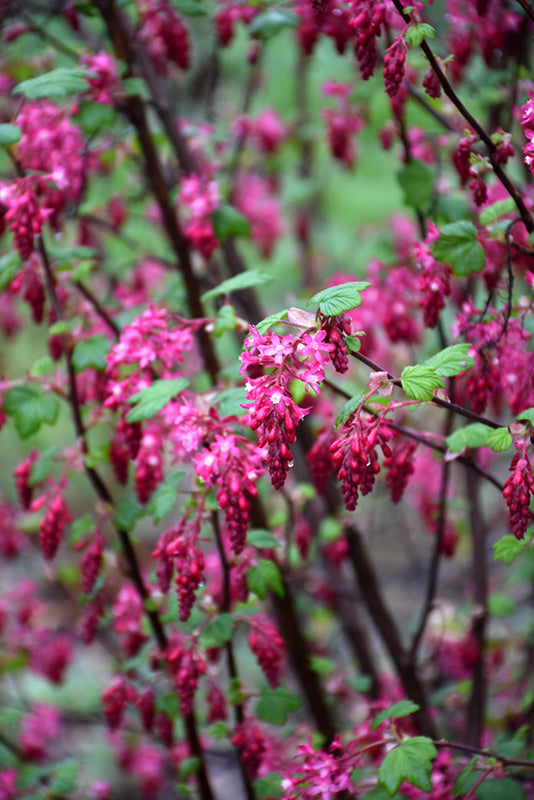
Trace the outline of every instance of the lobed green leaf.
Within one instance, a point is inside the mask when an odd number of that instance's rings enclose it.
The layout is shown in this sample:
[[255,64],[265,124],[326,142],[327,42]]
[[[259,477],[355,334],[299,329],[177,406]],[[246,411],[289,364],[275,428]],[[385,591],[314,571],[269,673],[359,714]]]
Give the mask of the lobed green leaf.
[[402,387],[408,398],[425,402],[433,399],[435,389],[446,387],[443,379],[437,374],[435,370],[427,366],[422,365],[406,366],[401,375]]
[[136,393],[129,398],[128,403],[135,406],[126,416],[127,422],[137,422],[152,418],[170,402],[175,396],[189,385],[189,381],[184,378],[177,378],[175,379],[165,379],[157,380],[150,386]]
[[437,755],[437,751],[429,737],[419,736],[405,740],[387,754],[379,768],[378,775],[379,782],[383,785],[392,796],[396,793],[404,780],[425,792],[432,792],[431,772],[432,768],[432,761]]
[[313,305],[318,305],[321,313],[327,316],[335,316],[358,307],[362,304],[361,292],[370,286],[369,282],[355,281],[345,283],[336,285],[323,290],[317,293],[305,303],[306,307]]
[[285,724],[288,713],[299,709],[301,705],[301,701],[298,697],[281,686],[274,688],[270,686],[264,686],[261,692],[261,696],[256,707],[256,715],[258,719],[271,724],[280,726]]
[[445,264],[450,264],[453,272],[456,276],[463,277],[479,272],[484,268],[486,258],[484,250],[478,239],[478,231],[474,224],[465,219],[442,226],[439,237],[434,243],[432,248],[434,257],[439,261]]

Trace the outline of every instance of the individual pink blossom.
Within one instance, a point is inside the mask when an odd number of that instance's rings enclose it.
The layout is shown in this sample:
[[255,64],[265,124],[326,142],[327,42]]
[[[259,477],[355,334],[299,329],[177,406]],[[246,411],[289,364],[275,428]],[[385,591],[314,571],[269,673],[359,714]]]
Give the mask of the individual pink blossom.
[[258,775],[265,750],[265,740],[262,731],[252,718],[246,718],[244,721],[237,725],[231,738],[232,743],[237,749],[246,774],[249,780],[254,780]]
[[16,785],[18,774],[16,769],[12,768],[9,768],[0,772],[0,800],[15,800],[15,798],[19,796],[19,791]]
[[143,433],[135,462],[135,488],[137,497],[140,503],[146,504],[157,487],[162,481],[164,477],[163,466],[163,454],[164,448],[163,431],[160,425],[152,423],[147,425]]
[[186,220],[185,229],[186,235],[192,247],[200,252],[208,260],[218,244],[212,220],[213,212],[220,206],[220,196],[217,182],[211,178],[192,174],[182,179],[178,199],[179,207],[186,210]]
[[328,139],[331,152],[333,157],[343,162],[349,169],[354,166],[355,158],[355,152],[353,140],[354,134],[361,129],[363,122],[350,106],[348,97],[350,85],[331,81],[323,85],[322,90],[325,95],[339,97],[336,109],[323,109],[322,115],[327,124]]
[[355,52],[359,65],[361,76],[364,81],[369,79],[373,74],[377,61],[376,38],[381,34],[381,27],[385,20],[386,4],[380,0],[354,0],[351,5],[353,16],[349,23],[354,30],[356,35]]
[[354,794],[354,787],[351,777],[355,764],[355,757],[344,751],[337,736],[326,751],[316,750],[312,747],[311,737],[306,744],[298,745],[297,757],[292,765],[291,771],[286,770],[282,779],[283,800],[318,800],[330,800],[336,795],[346,793]]
[[534,492],[534,480],[531,464],[527,454],[527,449],[529,444],[528,440],[523,439],[515,443],[517,451],[512,460],[510,470],[513,474],[506,480],[503,493],[504,498],[508,506],[512,531],[517,539],[523,539],[530,519],[529,507],[531,496]]
[[215,682],[211,682],[207,695],[208,711],[208,723],[212,724],[219,721],[223,721],[227,719],[228,713],[226,699],[220,687]]
[[124,676],[117,676],[106,690],[102,693],[102,705],[107,725],[110,731],[117,730],[121,725],[126,707],[127,703],[133,699],[132,687],[127,682]]
[[7,559],[14,558],[29,545],[28,537],[22,532],[17,524],[14,509],[7,501],[0,499],[0,553]]
[[417,446],[417,442],[409,439],[404,439],[397,437],[394,442],[391,448],[391,455],[384,458],[384,467],[387,471],[386,482],[390,490],[393,503],[399,503],[403,495],[409,480],[415,469],[413,461],[414,454]]
[[118,87],[118,73],[117,64],[114,58],[108,53],[102,50],[95,54],[83,54],[80,61],[81,66],[87,69],[92,75],[86,78],[90,88],[87,92],[88,97],[94,102],[107,105],[113,105]]
[[113,618],[113,629],[118,633],[123,635],[122,642],[122,646],[128,655],[132,656],[136,654],[147,639],[146,635],[142,632],[142,621],[144,614],[143,604],[138,594],[132,586],[128,585],[124,585],[120,590],[112,606]]
[[187,70],[190,64],[189,41],[188,31],[182,18],[167,0],[139,0],[140,26],[138,34],[140,39],[145,43],[150,57],[157,72],[162,75],[167,75],[169,64],[173,63],[182,70]]
[[383,70],[386,93],[391,97],[396,95],[404,76],[407,48],[403,38],[399,36],[387,50],[384,56],[384,63]]
[[235,197],[235,206],[249,221],[251,229],[251,237],[253,242],[258,248],[263,258],[268,258],[271,254],[277,241],[283,232],[283,223],[278,200],[269,183],[266,179],[252,173],[248,172],[240,176],[237,183]]
[[30,647],[30,666],[32,670],[46,678],[53,684],[61,684],[64,678],[65,670],[72,660],[73,650],[71,637],[65,634],[56,634],[46,629],[34,631]]
[[56,553],[66,528],[71,520],[71,516],[62,494],[58,492],[48,505],[45,515],[39,526],[39,543],[45,559],[52,560]]
[[280,683],[283,666],[284,642],[273,622],[265,614],[250,618],[250,631],[248,641],[249,647],[255,655],[270,685],[274,688]]
[[53,707],[43,704],[38,704],[33,707],[31,713],[23,717],[18,738],[23,757],[28,761],[39,762],[46,758],[50,753],[50,749],[53,744],[64,733],[59,712]]
[[206,672],[206,663],[200,655],[193,647],[186,647],[184,643],[177,641],[170,641],[167,650],[167,657],[170,669],[180,701],[180,711],[185,716],[191,715],[193,708],[194,697],[200,676]]
[[287,135],[286,130],[277,113],[273,108],[264,108],[256,118],[241,116],[233,123],[233,131],[237,137],[250,140],[255,147],[261,152],[266,153],[274,153],[277,151]]

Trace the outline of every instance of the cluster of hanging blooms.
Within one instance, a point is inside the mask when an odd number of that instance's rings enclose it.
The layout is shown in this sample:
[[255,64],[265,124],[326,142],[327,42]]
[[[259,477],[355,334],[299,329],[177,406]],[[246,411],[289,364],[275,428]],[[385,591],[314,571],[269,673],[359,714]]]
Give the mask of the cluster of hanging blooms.
[[516,452],[512,460],[510,468],[511,474],[506,481],[503,492],[503,496],[507,504],[509,512],[511,529],[517,539],[523,539],[529,523],[530,515],[529,508],[532,494],[534,494],[534,477],[532,473],[532,465],[526,452],[531,442],[524,437],[515,442]]
[[387,458],[392,458],[392,452],[388,444],[393,435],[383,417],[367,414],[360,406],[344,424],[340,431],[340,436],[330,445],[330,451],[347,510],[352,511],[356,508],[360,492],[364,496],[372,491],[376,477],[380,470],[377,451],[378,446]]
[[296,440],[295,430],[301,420],[312,409],[300,407],[293,399],[290,392],[291,380],[299,379],[304,383],[306,390],[320,394],[320,385],[324,379],[324,370],[334,346],[326,341],[326,330],[299,333],[295,337],[291,334],[282,337],[274,333],[261,334],[252,325],[241,356],[242,365],[241,374],[246,374],[247,406],[250,427],[259,432],[259,446],[268,448],[268,468],[273,486],[278,490],[284,485],[292,460],[290,447]]

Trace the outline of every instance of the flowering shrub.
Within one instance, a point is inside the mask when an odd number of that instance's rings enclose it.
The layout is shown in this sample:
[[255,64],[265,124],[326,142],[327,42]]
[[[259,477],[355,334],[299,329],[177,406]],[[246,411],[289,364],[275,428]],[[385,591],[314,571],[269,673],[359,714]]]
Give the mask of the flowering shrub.
[[0,798],[111,800],[115,797],[288,800],[534,797],[534,711],[532,675],[532,521],[534,414],[534,83],[531,57],[534,9],[529,0],[451,0],[405,3],[400,0],[302,0],[282,4],[258,0],[98,0],[53,4],[0,2],[0,288],[2,476],[0,485]]

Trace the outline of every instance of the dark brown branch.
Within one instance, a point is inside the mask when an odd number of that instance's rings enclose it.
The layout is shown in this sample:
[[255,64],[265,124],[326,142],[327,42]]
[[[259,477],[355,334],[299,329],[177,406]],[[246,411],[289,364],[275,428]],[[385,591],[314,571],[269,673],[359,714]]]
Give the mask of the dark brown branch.
[[361,594],[371,617],[394,664],[400,679],[409,698],[419,705],[419,709],[414,716],[421,734],[435,737],[434,727],[429,712],[424,688],[402,643],[395,623],[383,599],[376,574],[364,544],[362,535],[354,525],[345,527],[345,534],[349,548],[349,558],[360,588]]
[[515,766],[528,768],[534,770],[534,761],[523,759],[509,758],[501,755],[495,751],[465,744],[453,742],[444,739],[440,739],[433,742],[436,747],[456,749],[468,753],[475,755],[479,755],[484,758],[489,758],[497,760],[505,767]]
[[[437,397],[434,397],[430,402],[435,405],[449,410],[472,421],[481,423],[489,427],[496,429],[502,427],[502,425],[490,419],[475,413],[464,407]],[[359,352],[352,355],[358,360],[370,367],[373,371],[386,372],[388,379],[396,386],[402,388],[402,384],[401,380],[385,370],[366,356]]]
[[[220,609],[221,614],[230,612],[230,569],[226,555],[220,529],[219,520],[217,511],[213,511],[211,515],[211,520],[216,544],[220,559],[223,579],[223,588],[222,599]],[[229,675],[232,680],[239,680],[232,642],[231,640],[225,644]],[[239,758],[239,764],[244,787],[246,792],[247,800],[254,800],[255,797],[253,788],[249,780],[241,758]],[[243,706],[241,703],[235,703],[234,708],[235,724],[238,725],[244,721],[245,717]]]
[[487,679],[485,671],[486,652],[486,630],[488,619],[488,574],[486,544],[486,531],[478,497],[478,478],[469,471],[466,475],[466,487],[469,504],[469,515],[472,543],[472,570],[474,585],[474,609],[471,632],[475,638],[478,648],[478,655],[473,668],[472,687],[467,713],[467,739],[469,744],[475,747],[480,747],[484,728],[487,694]]
[[534,9],[528,1],[529,0],[516,0],[523,9],[531,20],[534,21]]
[[[520,192],[495,158],[496,147],[487,131],[469,111],[458,97],[442,69],[427,41],[423,40],[420,46],[428,60],[444,92],[454,105],[462,116],[477,134],[488,150],[488,156],[494,172],[513,200],[529,233],[534,232],[534,219],[528,209]],[[406,24],[410,23],[410,18],[406,13],[400,0],[391,0]]]
[[[176,212],[171,205],[163,173],[163,169],[150,131],[142,99],[137,95],[127,95],[124,101],[124,108],[137,133],[143,156],[146,175],[161,212],[163,225],[177,259],[177,267],[183,277],[190,313],[197,318],[204,317],[198,282],[193,272],[188,244],[180,228]],[[132,67],[133,57],[126,24],[122,14],[115,6],[113,0],[97,0],[96,4],[105,22],[116,53],[128,66],[128,78],[133,75]],[[208,372],[214,383],[219,369],[219,364],[210,335],[202,328],[197,332],[201,351]]]
[[91,291],[79,281],[74,281],[73,284],[78,290],[89,302],[93,307],[98,315],[105,323],[112,332],[117,340],[120,337],[121,329],[111,317],[106,310]]

